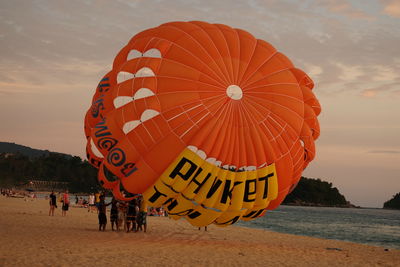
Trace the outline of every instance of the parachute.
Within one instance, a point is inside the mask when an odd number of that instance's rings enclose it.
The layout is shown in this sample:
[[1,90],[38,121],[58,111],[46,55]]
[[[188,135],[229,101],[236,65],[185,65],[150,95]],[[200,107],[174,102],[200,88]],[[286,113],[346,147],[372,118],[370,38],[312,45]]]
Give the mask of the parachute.
[[302,70],[295,68],[291,61],[267,42],[253,37],[250,33],[224,25],[196,21],[186,22],[171,22],[137,33],[116,56],[111,70],[100,80],[85,118],[86,151],[89,162],[98,169],[98,180],[103,187],[112,191],[117,199],[128,201],[140,193],[153,208],[163,206],[171,218],[178,219],[183,217],[193,225],[198,227],[213,224],[221,226],[231,225],[239,220],[249,220],[262,216],[266,211],[276,208],[299,181],[302,172],[315,156],[314,140],[319,136],[320,131],[317,117],[321,110],[319,103],[312,91],[314,83]]

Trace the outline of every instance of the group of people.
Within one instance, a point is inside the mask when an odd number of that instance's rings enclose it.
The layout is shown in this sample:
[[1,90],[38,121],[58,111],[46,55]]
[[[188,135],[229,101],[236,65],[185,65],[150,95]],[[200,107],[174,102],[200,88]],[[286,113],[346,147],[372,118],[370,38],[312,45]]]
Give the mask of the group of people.
[[[138,195],[132,200],[127,202],[118,200],[113,197],[110,203],[106,203],[105,197],[105,193],[98,193],[100,192],[90,194],[87,200],[83,198],[75,197],[76,206],[87,207],[88,212],[98,212],[99,231],[105,231],[107,223],[107,206],[111,206],[109,215],[112,231],[119,231],[122,229],[127,232],[147,231],[147,222],[148,206],[142,195]],[[70,197],[67,189],[64,193],[60,193],[57,195],[53,190],[49,196],[49,203],[50,207],[49,212],[49,216],[54,216],[54,211],[57,207],[57,203],[62,203],[62,216],[66,216],[66,212],[68,211],[70,204]],[[166,212],[163,208],[157,208],[149,207],[149,216],[168,216]]]
[[0,194],[7,197],[22,198],[24,198],[25,201],[27,201],[27,199],[31,199],[32,201],[36,199],[37,199],[37,195],[34,192],[26,190],[19,190],[5,189],[1,188],[0,190]]
[[[97,193],[89,195],[88,200],[80,199],[76,196],[75,197],[76,204],[80,205],[84,207],[87,206],[89,212],[97,211],[99,224],[99,231],[105,231],[107,223],[107,206],[111,205],[110,216],[111,227],[113,231],[115,230],[119,231],[122,227],[127,232],[147,231],[147,202],[143,199],[142,195],[137,195],[135,198],[128,202],[123,201],[119,201],[113,197],[110,203],[105,203],[105,193],[101,193],[97,192]],[[62,194],[60,193],[58,197],[53,190],[49,196],[49,206],[50,204],[49,216],[54,216],[54,211],[57,207],[58,202],[62,202],[62,216],[66,216],[66,212],[69,210],[70,200],[68,189]],[[164,213],[160,210],[157,210],[159,214]],[[153,216],[153,209],[152,214]]]
[[113,231],[115,230],[119,231],[122,226],[126,232],[147,231],[147,203],[140,194],[135,198],[128,202],[119,201],[113,198],[110,203],[105,204],[105,197],[102,193],[99,198],[100,200],[98,207],[99,231],[104,231],[107,224],[106,206],[111,205],[110,213],[110,217],[111,227]]
[[[59,202],[63,203],[62,204],[62,216],[66,216],[66,212],[69,210],[70,200],[68,190],[66,190],[63,194],[59,194]],[[54,211],[56,207],[57,209],[57,197],[53,190],[49,196],[49,203],[50,207],[49,212],[49,216],[54,216]]]
[[9,197],[10,196],[15,193],[10,189],[5,189],[1,188],[0,191],[0,193],[1,195]]

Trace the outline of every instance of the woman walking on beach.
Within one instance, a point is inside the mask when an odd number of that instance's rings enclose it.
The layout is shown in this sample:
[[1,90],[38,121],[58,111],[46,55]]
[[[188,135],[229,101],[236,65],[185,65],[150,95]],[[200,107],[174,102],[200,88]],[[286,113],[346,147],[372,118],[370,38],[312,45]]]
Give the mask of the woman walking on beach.
[[49,197],[50,198],[49,203],[50,205],[49,216],[54,216],[54,209],[57,208],[56,201],[57,203],[57,198],[55,194],[54,195],[54,191],[52,191]]
[[69,204],[70,202],[69,197],[68,190],[66,190],[62,197],[63,206],[62,207],[62,216],[66,216],[66,212],[67,212],[69,208]]

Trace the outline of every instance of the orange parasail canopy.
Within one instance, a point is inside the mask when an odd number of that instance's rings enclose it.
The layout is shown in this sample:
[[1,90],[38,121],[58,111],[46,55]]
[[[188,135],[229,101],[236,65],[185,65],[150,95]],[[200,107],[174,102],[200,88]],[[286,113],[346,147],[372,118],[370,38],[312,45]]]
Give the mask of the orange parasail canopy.
[[315,156],[314,141],[320,133],[317,117],[321,110],[319,103],[312,91],[314,85],[312,80],[302,71],[294,67],[291,61],[267,42],[255,38],[245,31],[220,24],[193,21],[189,22],[170,22],[136,34],[114,59],[112,70],[103,77],[97,87],[85,119],[85,132],[87,139],[87,156],[90,163],[99,169],[98,178],[104,188],[112,190],[114,196],[122,200],[132,199],[137,194],[142,194],[152,207],[164,206],[172,218],[178,219],[183,217],[196,226],[204,226],[212,223],[223,226],[232,224],[240,219],[247,220],[261,216],[266,211],[277,207],[298,182],[304,169]]

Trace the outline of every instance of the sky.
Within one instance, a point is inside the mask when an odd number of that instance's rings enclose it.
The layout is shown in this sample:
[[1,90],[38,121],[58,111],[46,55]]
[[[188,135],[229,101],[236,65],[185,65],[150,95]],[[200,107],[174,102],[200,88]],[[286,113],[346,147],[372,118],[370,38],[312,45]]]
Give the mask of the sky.
[[302,174],[307,177],[318,178],[330,182],[353,204],[365,207],[382,207],[383,203],[400,191],[400,0],[367,0],[359,1],[337,0],[316,1],[306,0],[202,0],[124,0],[112,1],[70,0],[66,1],[44,0],[0,1],[0,141],[13,142],[39,149],[45,149],[85,157],[85,139],[83,131],[83,120],[98,82],[110,68],[117,52],[138,32],[171,21],[183,21],[200,20],[212,23],[220,23],[246,30],[258,38],[267,41],[291,59],[295,66],[305,71],[315,82],[314,92],[323,107],[320,117],[321,135],[316,142],[317,156]]

